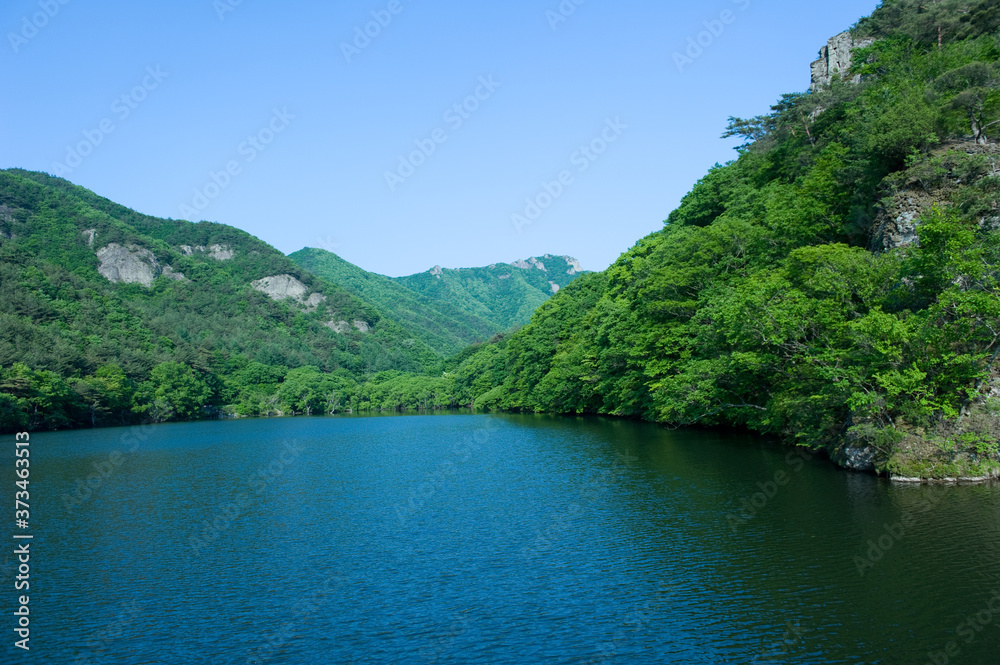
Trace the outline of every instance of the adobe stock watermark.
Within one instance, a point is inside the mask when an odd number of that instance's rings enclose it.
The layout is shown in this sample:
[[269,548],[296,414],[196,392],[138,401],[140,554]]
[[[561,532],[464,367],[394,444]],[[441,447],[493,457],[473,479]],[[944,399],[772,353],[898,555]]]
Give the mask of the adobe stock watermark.
[[[792,475],[783,470],[779,470],[774,473],[773,478],[756,484],[760,491],[741,499],[739,512],[726,514],[726,519],[733,533],[738,533],[739,528],[757,516],[778,493],[781,488],[789,484]],[[791,468],[793,473],[799,473],[804,467],[806,462],[812,460],[812,455],[803,448],[797,448],[785,455],[785,464]]]
[[634,637],[644,628],[655,621],[657,617],[669,611],[668,601],[672,601],[675,593],[673,586],[663,580],[655,598],[646,601],[642,607],[627,614],[621,622],[621,626],[631,626],[629,633],[623,628],[619,628],[612,636],[611,641],[600,644],[598,649],[599,655],[583,662],[588,665],[598,665],[610,662],[620,657],[624,662],[627,655],[620,652],[627,643],[634,641]]
[[456,645],[461,637],[470,633],[470,623],[467,613],[467,609],[450,623],[445,631],[432,633],[433,637],[429,636],[424,640],[424,644],[416,654],[422,662],[431,663],[436,663],[447,656],[456,654]]
[[579,494],[582,499],[580,503],[574,502],[558,513],[551,516],[544,529],[536,527],[536,536],[532,544],[521,548],[520,554],[526,561],[550,551],[564,534],[572,529],[581,520],[581,512],[586,504],[595,501],[620,483],[621,478],[629,474],[633,463],[641,459],[633,456],[628,450],[625,454],[617,453],[617,460],[613,467],[602,471],[582,488]]
[[363,50],[369,47],[374,39],[381,35],[383,30],[389,27],[396,16],[403,12],[405,8],[400,0],[390,0],[384,9],[374,10],[370,12],[373,20],[366,22],[363,26],[359,25],[354,28],[353,39],[349,42],[341,42],[340,48],[348,65],[352,62],[353,58],[361,54]]
[[41,10],[29,16],[23,16],[19,32],[8,32],[8,39],[15,54],[19,53],[20,49],[32,39],[37,36],[42,29],[48,25],[51,19],[58,15],[61,10],[62,6],[69,4],[72,0],[39,0],[38,6]]
[[472,457],[473,453],[479,451],[483,444],[490,439],[493,430],[479,429],[474,432],[472,441],[463,443],[456,443],[452,448],[452,456],[440,462],[435,471],[428,473],[422,482],[416,483],[410,488],[409,497],[405,505],[395,505],[395,511],[400,527],[405,526],[408,519],[419,512],[425,505],[440,489],[444,488],[449,481],[458,471],[460,466],[468,462]]
[[194,221],[195,217],[203,211],[231,185],[234,178],[242,174],[244,166],[253,163],[281,133],[287,129],[295,118],[286,107],[282,109],[273,109],[271,119],[257,132],[249,136],[236,147],[236,153],[244,159],[231,159],[218,171],[209,171],[209,181],[203,187],[193,189],[193,197],[190,204],[180,204],[180,211],[182,218]]
[[[154,428],[153,424],[145,423],[141,425],[131,427],[118,439],[121,446],[130,445],[125,451],[118,450],[112,451],[105,459],[92,463],[93,472],[83,478],[76,478],[74,485],[75,491],[63,494],[61,498],[64,509],[71,516],[77,508],[85,505],[95,496],[97,492],[107,485],[111,480],[126,463],[130,455],[138,451],[140,444],[149,440],[151,432]],[[158,418],[169,419],[172,409],[168,406],[166,411],[158,415]]]
[[[968,616],[960,623],[955,628],[956,635],[967,645],[972,644],[986,628],[994,624],[996,620],[1000,615],[1000,589],[995,589],[985,606],[973,615]],[[950,665],[959,661],[955,660],[961,655],[962,649],[961,644],[956,640],[950,640],[941,651],[929,652],[927,665]]]
[[902,512],[900,519],[891,524],[883,524],[883,533],[876,538],[867,540],[868,549],[864,552],[864,556],[854,555],[852,560],[862,578],[869,568],[873,568],[910,530],[919,523],[919,515],[930,512],[940,503],[940,499],[931,494],[928,498],[919,501]]
[[213,5],[220,22],[226,20],[226,15],[235,11],[243,2],[243,0],[214,0]]
[[555,10],[547,10],[545,16],[553,32],[557,31],[559,26],[563,23],[567,22],[571,16],[575,14],[577,10],[581,5],[585,4],[586,0],[562,0]]
[[110,110],[114,117],[104,117],[95,128],[83,130],[83,139],[75,144],[66,146],[66,156],[63,162],[53,162],[51,173],[57,177],[64,177],[70,174],[84,162],[117,128],[116,122],[124,122],[162,83],[170,74],[162,71],[161,66],[148,66],[145,70],[146,74],[141,81],[129,91],[116,98],[110,106]]
[[[721,11],[717,19],[702,22],[705,28],[696,35],[688,38],[688,43],[683,52],[675,51],[672,56],[679,73],[683,73],[686,66],[692,65],[695,61],[723,35],[727,26],[731,25],[736,22],[739,15],[729,8]],[[733,4],[738,6],[739,10],[746,11],[751,4],[751,0],[730,0]]]
[[231,527],[234,522],[247,513],[259,497],[283,476],[287,468],[294,464],[305,449],[291,441],[286,441],[283,449],[268,465],[262,466],[244,481],[247,489],[236,494],[229,504],[220,504],[213,518],[202,520],[202,527],[188,538],[188,544],[196,554],[200,554],[202,549],[215,542]]
[[767,646],[766,642],[759,650],[752,663],[762,662],[787,662],[792,655],[793,647],[801,647],[804,643],[802,638],[804,634],[800,624],[787,621],[785,625],[786,629],[780,639]]
[[90,635],[84,644],[87,649],[76,656],[73,665],[96,665],[105,661],[109,647],[124,636],[127,629],[135,624],[142,608],[136,599],[128,603],[124,603],[120,605],[121,610],[115,619]]
[[341,246],[332,235],[328,235],[325,237],[317,237],[317,247],[332,253],[336,253],[336,251],[340,249]]
[[[524,227],[535,223],[576,181],[573,169],[567,169],[559,172],[551,181],[543,180],[540,193],[525,199],[525,209],[510,216],[516,232],[521,234]],[[606,119],[605,126],[599,135],[588,143],[580,146],[569,158],[570,165],[574,167],[577,174],[584,173],[615,143],[619,140],[628,126],[618,116],[614,119]]]
[[503,84],[495,81],[492,75],[479,77],[478,85],[468,96],[445,111],[442,117],[443,121],[448,124],[448,129],[438,127],[431,132],[427,138],[414,140],[416,149],[406,155],[399,155],[396,171],[385,171],[384,176],[387,185],[392,193],[409,178],[436,152],[439,146],[447,142],[450,137],[449,132],[457,132],[481,107],[482,103],[490,99]]
[[297,636],[302,634],[303,626],[315,620],[316,616],[326,603],[332,599],[335,589],[333,583],[343,581],[339,576],[329,575],[308,594],[300,595],[290,610],[281,614],[284,622],[271,632],[261,635],[258,646],[249,650],[246,661],[247,665],[263,665],[282,652],[286,646]]

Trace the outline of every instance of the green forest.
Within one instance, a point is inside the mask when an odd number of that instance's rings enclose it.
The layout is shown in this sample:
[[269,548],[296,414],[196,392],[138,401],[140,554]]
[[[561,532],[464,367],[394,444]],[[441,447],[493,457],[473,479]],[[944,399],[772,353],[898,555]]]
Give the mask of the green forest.
[[527,324],[537,307],[584,272],[573,258],[547,255],[520,261],[516,264],[501,263],[479,268],[451,269],[437,268],[411,276],[392,278],[365,271],[329,251],[307,248],[289,255],[291,259],[310,272],[340,286],[401,324],[416,337],[444,356],[455,355],[470,345],[488,340],[497,334]]
[[[534,308],[553,293],[549,281],[566,286],[577,275],[563,259],[550,262],[551,271],[503,265],[394,280],[366,272],[323,250],[303,250],[297,258],[312,257],[317,275],[251,235],[221,224],[166,220],[139,214],[60,178],[14,169],[0,172],[0,410],[0,430],[44,430],[233,416],[268,416],[450,407],[457,403],[444,374],[450,355],[528,321]],[[296,297],[271,297],[253,283],[280,275],[302,289]],[[109,269],[135,273],[126,280]]]
[[[823,452],[843,465],[909,477],[987,476],[1000,473],[997,445],[1000,434],[1000,235],[1000,2],[888,0],[851,30],[865,45],[855,51],[853,70],[810,92],[785,94],[762,116],[731,119],[722,136],[743,139],[737,159],[709,170],[657,232],[640,240],[606,271],[567,280],[516,333],[507,327],[524,314],[525,299],[504,311],[502,296],[480,311],[482,278],[452,281],[450,296],[430,273],[397,280],[379,279],[311,251],[291,259],[232,227],[151,219],[60,180],[24,171],[0,171],[0,428],[44,429],[206,417],[449,408],[608,415],[649,420],[671,426],[735,426]],[[96,229],[97,244],[140,244],[187,280],[159,276],[151,286],[112,284],[98,274],[88,229]],[[292,301],[275,301],[247,286],[264,276],[289,274],[326,300],[312,312]],[[180,253],[180,246],[231,246],[231,261]],[[363,321],[370,331],[330,329],[331,321]]]

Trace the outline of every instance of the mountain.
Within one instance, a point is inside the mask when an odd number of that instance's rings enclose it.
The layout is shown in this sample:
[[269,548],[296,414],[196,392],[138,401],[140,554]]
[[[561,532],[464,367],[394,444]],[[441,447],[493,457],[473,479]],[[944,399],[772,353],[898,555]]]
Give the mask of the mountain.
[[486,341],[497,334],[528,322],[534,310],[559,290],[583,273],[576,259],[547,255],[509,264],[495,264],[488,267],[452,270],[436,267],[426,272],[406,277],[392,278],[367,272],[326,250],[308,248],[292,254],[288,257],[305,269],[343,288],[353,295],[374,306],[401,325],[411,334],[441,354],[454,355],[469,345]]
[[[245,416],[448,407],[460,404],[442,370],[455,364],[444,359],[528,319],[533,308],[575,277],[579,266],[572,260],[546,257],[548,268],[538,260],[471,270],[442,271],[396,280],[368,273],[326,252],[298,252],[299,263],[247,233],[225,225],[161,219],[137,213],[64,180],[40,173],[13,169],[0,171],[0,404],[0,432],[180,420],[226,415]],[[319,277],[302,265],[311,266],[331,279]]]
[[[542,293],[552,277],[548,259],[468,271],[440,270],[400,279],[367,277],[326,256],[342,287],[313,275],[259,241],[228,227],[147,218],[57,179],[16,170],[0,173],[0,428],[49,427],[133,420],[199,417],[217,411],[252,414],[445,408],[468,404],[480,409],[625,416],[673,425],[736,426],[825,453],[846,468],[877,472],[905,480],[1000,477],[1000,145],[1000,4],[995,0],[885,0],[873,14],[828,42],[813,65],[810,92],[783,94],[769,111],[752,118],[731,118],[724,136],[744,139],[737,159],[708,171],[659,230],[638,242],[606,271],[579,276],[539,305],[527,327],[472,346],[444,362],[411,328],[444,312],[449,317],[430,338],[435,345],[450,344],[476,328],[471,317],[503,327],[525,315],[527,286],[498,285],[508,270]],[[392,320],[392,284],[409,290],[403,325]]]
[[[0,172],[0,369],[0,425],[4,430],[129,422],[139,416],[189,418],[230,407],[230,411],[254,413],[282,410],[276,392],[288,376],[344,383],[389,370],[419,373],[439,366],[441,356],[349,291],[308,273],[272,247],[242,231],[225,225],[160,219],[140,214],[66,181],[39,173],[13,169]],[[284,411],[298,411],[302,402],[286,395]]]
[[737,160],[712,168],[668,218],[663,229],[639,241],[607,271],[578,279],[538,309],[529,325],[512,337],[476,350],[452,371],[455,394],[485,409],[608,414],[640,418],[672,425],[735,425],[824,452],[843,466],[910,479],[982,478],[1000,476],[1000,369],[1000,145],[1000,2],[885,0],[872,15],[828,43],[813,66],[812,91],[783,95],[770,111],[754,118],[732,118],[725,135],[744,138]]

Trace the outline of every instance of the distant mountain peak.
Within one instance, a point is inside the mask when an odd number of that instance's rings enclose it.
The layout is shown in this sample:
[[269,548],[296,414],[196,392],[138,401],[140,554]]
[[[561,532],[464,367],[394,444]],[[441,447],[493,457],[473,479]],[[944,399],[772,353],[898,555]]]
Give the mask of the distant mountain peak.
[[[552,262],[561,259],[567,264],[568,268],[565,274],[574,275],[585,272],[577,259],[569,256],[557,256],[549,254],[539,257],[533,257],[526,260],[519,260],[509,264],[515,267],[528,270],[534,269],[538,269],[544,272],[548,272],[547,262],[550,266]],[[538,259],[544,259],[544,262]]]
[[536,258],[533,257],[527,260],[519,260],[511,264],[515,267],[523,269],[532,269],[536,268],[544,272],[547,272],[545,265]]

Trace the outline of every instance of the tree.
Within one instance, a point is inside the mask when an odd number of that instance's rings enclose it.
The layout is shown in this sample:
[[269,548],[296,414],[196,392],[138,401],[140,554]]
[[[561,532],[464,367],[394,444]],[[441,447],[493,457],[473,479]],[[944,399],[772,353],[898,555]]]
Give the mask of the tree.
[[974,140],[981,145],[987,144],[986,129],[994,125],[1000,124],[1000,119],[988,121],[996,113],[1000,80],[1000,66],[996,63],[988,63],[976,61],[954,69],[939,77],[935,83],[938,90],[954,95],[948,104],[949,108],[962,111],[968,115],[969,122]]
[[203,407],[212,399],[212,391],[204,380],[199,377],[193,369],[183,363],[165,362],[158,365],[152,370],[150,380],[144,384],[137,399],[140,403],[136,410],[142,413],[148,413],[152,419],[159,421],[173,419],[194,419],[203,415]]

